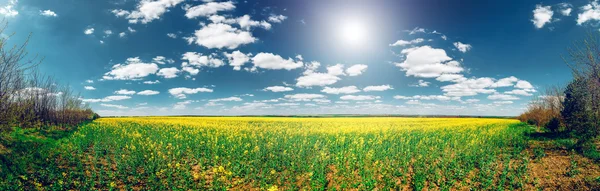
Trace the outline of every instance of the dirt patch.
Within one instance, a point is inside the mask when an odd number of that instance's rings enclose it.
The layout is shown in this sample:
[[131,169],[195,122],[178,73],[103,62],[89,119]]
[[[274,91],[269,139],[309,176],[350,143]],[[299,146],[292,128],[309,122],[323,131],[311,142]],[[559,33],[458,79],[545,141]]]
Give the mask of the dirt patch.
[[[560,149],[544,149],[545,156],[538,159],[531,160],[529,164],[528,174],[532,180],[533,185],[528,185],[527,189],[540,188],[544,190],[600,190],[600,182],[597,180],[600,176],[600,167],[597,163],[574,152]],[[528,149],[529,153],[533,153],[533,151]],[[535,144],[539,146],[541,144]]]

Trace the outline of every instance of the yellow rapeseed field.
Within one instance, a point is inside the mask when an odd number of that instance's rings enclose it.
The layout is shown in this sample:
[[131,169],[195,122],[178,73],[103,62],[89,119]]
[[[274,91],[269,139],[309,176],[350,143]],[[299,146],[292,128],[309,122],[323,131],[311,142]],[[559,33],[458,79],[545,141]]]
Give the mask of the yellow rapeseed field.
[[483,118],[399,118],[393,117],[313,118],[245,117],[136,117],[132,118],[103,118],[81,127],[71,137],[64,139],[56,146],[57,180],[50,188],[104,189],[211,190],[319,190],[332,189],[339,190],[408,189],[421,190],[425,188],[442,190],[474,188],[479,189],[519,189],[524,185],[528,159],[522,154],[527,143],[522,134],[528,129],[516,120]]

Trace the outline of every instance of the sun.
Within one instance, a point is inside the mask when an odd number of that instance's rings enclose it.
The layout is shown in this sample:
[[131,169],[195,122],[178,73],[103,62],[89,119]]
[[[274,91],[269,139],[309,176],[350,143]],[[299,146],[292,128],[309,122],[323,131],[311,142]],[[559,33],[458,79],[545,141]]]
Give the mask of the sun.
[[346,45],[354,46],[354,47],[362,45],[366,42],[368,35],[368,26],[359,20],[357,19],[354,19],[350,20],[342,21],[338,29],[338,35],[343,44]]

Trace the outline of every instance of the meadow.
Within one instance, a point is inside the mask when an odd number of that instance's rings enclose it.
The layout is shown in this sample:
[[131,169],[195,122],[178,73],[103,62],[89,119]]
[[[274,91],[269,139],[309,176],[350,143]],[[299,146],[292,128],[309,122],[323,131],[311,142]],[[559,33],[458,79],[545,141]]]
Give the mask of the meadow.
[[448,190],[476,188],[481,189],[522,189],[530,180],[527,176],[527,168],[530,158],[525,151],[528,142],[524,134],[532,128],[512,119],[456,118],[309,118],[245,117],[142,117],[138,118],[102,118],[81,127],[68,137],[59,140],[49,146],[49,153],[39,157],[46,158],[44,168],[16,177],[7,177],[6,189],[35,188],[46,190],[70,189],[161,190],[228,190],[340,190],[355,189],[364,190],[383,189],[414,190],[431,189]]

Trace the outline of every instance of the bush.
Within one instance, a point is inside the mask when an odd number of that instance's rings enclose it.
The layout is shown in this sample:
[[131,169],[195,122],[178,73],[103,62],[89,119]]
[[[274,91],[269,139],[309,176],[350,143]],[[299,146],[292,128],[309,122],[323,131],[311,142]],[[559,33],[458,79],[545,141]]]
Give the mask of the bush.
[[547,122],[545,126],[549,131],[554,132],[559,132],[560,125],[560,121],[557,117],[553,117],[548,123]]

